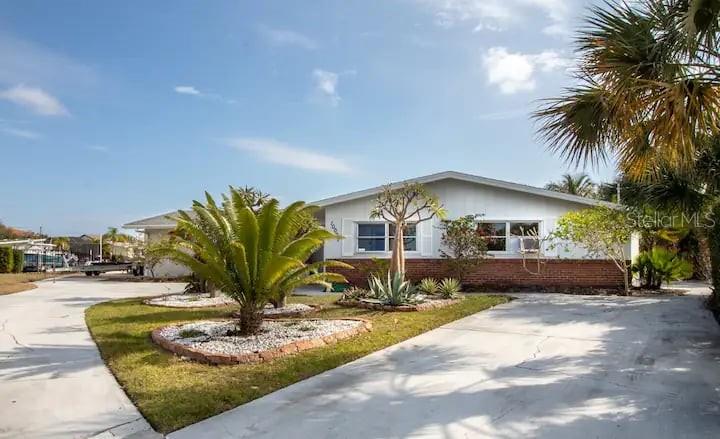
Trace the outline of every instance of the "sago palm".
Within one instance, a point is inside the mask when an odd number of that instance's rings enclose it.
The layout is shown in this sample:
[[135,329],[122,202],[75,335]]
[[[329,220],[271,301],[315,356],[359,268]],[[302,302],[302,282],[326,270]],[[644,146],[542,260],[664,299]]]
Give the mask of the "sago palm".
[[346,281],[341,275],[323,272],[324,267],[332,265],[350,267],[346,264],[323,262],[308,266],[305,262],[326,240],[338,238],[325,229],[314,229],[298,236],[298,230],[302,225],[302,217],[315,208],[302,202],[296,202],[281,210],[276,199],[270,199],[255,211],[244,200],[240,191],[232,188],[220,207],[209,194],[205,204],[194,201],[191,214],[181,211],[177,215],[177,224],[173,238],[157,250],[173,261],[189,268],[192,272],[211,283],[223,293],[236,300],[240,306],[240,335],[254,334],[259,331],[264,306],[271,300],[298,286],[311,283],[322,284],[332,281]]
[[[699,160],[715,142],[720,129],[720,82],[718,63],[720,0],[645,0],[631,3],[609,3],[602,7],[593,8],[577,40],[580,64],[577,74],[579,85],[569,89],[560,97],[549,100],[535,115],[541,123],[540,133],[552,149],[573,164],[596,164],[611,159],[615,159],[622,173],[632,179],[650,181],[658,179],[668,172],[700,180],[699,186],[714,190],[714,182],[706,181],[707,173],[697,167]],[[720,303],[720,239],[710,239],[713,250],[713,276],[716,301]],[[715,207],[716,229],[710,232],[720,238],[720,208]]]

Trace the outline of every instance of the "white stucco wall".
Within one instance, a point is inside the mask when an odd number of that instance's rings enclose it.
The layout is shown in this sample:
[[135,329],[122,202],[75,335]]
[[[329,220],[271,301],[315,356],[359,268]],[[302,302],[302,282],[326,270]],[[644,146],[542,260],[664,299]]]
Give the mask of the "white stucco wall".
[[[447,179],[426,184],[427,188],[438,196],[448,212],[448,218],[453,219],[467,215],[482,215],[482,221],[539,221],[541,239],[552,232],[558,219],[568,211],[579,210],[590,207],[588,205],[516,191],[497,188],[459,180]],[[349,258],[390,257],[388,252],[356,252],[356,223],[372,221],[368,216],[374,201],[374,195],[325,207],[325,227],[346,237],[346,239],[330,241],[325,244],[324,255],[326,259]],[[406,258],[440,258],[441,236],[440,221],[435,218],[428,222],[421,223],[417,234],[418,252],[407,252]],[[543,253],[547,257],[579,259],[587,257],[585,250],[571,244],[567,246],[559,246],[555,249],[545,248]],[[516,253],[492,253],[495,258],[516,258],[520,256]],[[631,247],[629,242],[627,249],[629,256]]]
[[[185,267],[168,260],[162,260],[155,265],[152,271],[146,270],[145,275],[160,278],[172,278],[190,275],[190,271]],[[154,229],[150,230],[145,230],[145,238],[147,244],[151,244],[167,238],[168,236],[169,229]]]

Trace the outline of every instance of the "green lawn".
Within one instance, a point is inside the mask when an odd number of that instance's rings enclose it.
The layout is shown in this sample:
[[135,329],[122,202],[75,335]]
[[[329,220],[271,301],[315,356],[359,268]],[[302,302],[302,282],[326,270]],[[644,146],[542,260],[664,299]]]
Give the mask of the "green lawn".
[[230,409],[301,380],[338,366],[442,325],[507,301],[504,296],[471,296],[461,303],[442,309],[424,312],[394,313],[341,308],[333,304],[339,295],[333,294],[320,297],[295,297],[291,301],[327,306],[317,317],[329,318],[345,316],[359,316],[373,321],[373,331],[326,347],[307,351],[267,363],[230,366],[209,366],[181,360],[156,347],[149,338],[150,331],[161,326],[192,320],[227,316],[232,307],[200,310],[186,310],[146,306],[136,299],[102,303],[89,308],[86,313],[86,320],[104,359],[130,397],[156,430],[165,433],[175,430]]

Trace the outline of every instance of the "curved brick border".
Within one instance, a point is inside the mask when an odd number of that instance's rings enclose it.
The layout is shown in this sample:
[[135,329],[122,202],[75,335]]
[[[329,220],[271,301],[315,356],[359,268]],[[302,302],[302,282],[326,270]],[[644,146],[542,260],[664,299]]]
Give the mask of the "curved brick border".
[[[321,305],[307,305],[313,308],[308,310],[302,311],[290,311],[282,313],[270,314],[263,314],[263,319],[272,320],[276,320],[283,319],[304,317],[310,314],[316,313],[322,309]],[[231,315],[235,318],[241,317],[239,311],[234,311]]]
[[174,296],[178,296],[183,294],[181,293],[171,293],[157,296],[150,297],[143,300],[142,304],[149,306],[163,307],[168,308],[179,309],[202,308],[214,308],[221,307],[232,306],[237,304],[237,302],[230,302],[222,304],[205,305],[191,306],[186,306],[170,305],[158,303],[151,303],[152,300],[157,299],[161,297]]
[[[350,320],[362,322],[358,327],[332,334],[321,338],[300,340],[269,350],[252,353],[240,354],[228,354],[208,352],[182,345],[166,338],[161,335],[162,327],[152,331],[151,338],[156,344],[177,355],[190,358],[201,363],[223,365],[265,362],[306,350],[334,344],[341,340],[349,338],[372,330],[372,325],[370,321],[359,318],[339,318],[331,320]],[[288,321],[296,321],[298,320],[286,319]]]
[[464,298],[458,298],[456,299],[444,299],[434,300],[413,305],[404,305],[396,306],[379,304],[353,300],[338,300],[336,303],[340,306],[362,308],[372,310],[395,312],[412,312],[425,311],[447,307],[461,302]]

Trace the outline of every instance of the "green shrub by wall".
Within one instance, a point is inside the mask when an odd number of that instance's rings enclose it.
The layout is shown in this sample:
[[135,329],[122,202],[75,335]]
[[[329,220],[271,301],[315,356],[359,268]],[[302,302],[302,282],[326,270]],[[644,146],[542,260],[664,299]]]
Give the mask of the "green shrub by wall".
[[22,250],[16,249],[13,252],[13,270],[11,270],[15,273],[20,273],[23,271],[24,265],[24,253]]
[[12,272],[13,266],[13,259],[14,255],[13,253],[13,249],[9,247],[0,247],[0,273],[8,273]]

